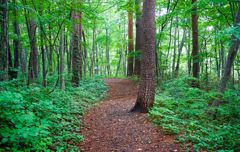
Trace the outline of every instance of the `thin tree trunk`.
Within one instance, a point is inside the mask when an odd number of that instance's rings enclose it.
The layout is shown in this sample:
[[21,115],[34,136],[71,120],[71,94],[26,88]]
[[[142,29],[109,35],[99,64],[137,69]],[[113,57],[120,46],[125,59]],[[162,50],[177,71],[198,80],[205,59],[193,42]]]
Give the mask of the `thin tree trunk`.
[[84,77],[86,77],[87,63],[87,53],[86,40],[85,35],[83,30],[82,32],[84,43]]
[[[235,58],[236,58],[240,43],[240,39],[234,35],[232,35],[231,38],[231,45],[229,49],[228,55],[226,63],[224,67],[223,75],[221,78],[218,88],[218,92],[217,96],[213,101],[211,105],[214,109],[209,109],[207,112],[207,114],[213,118],[217,115],[216,114],[218,108],[220,104],[222,99],[222,95],[224,94],[226,87],[227,82],[231,73],[231,70],[234,64],[234,62]],[[237,27],[240,22],[240,0],[239,2],[237,12],[235,19],[234,25],[232,26]]]
[[[195,7],[191,10],[193,11],[192,14],[192,32],[193,38],[192,36],[193,46],[192,54],[193,58],[193,77],[197,78],[198,80],[199,76],[199,54],[198,37],[198,19],[197,14],[196,10],[197,12],[197,7]],[[194,79],[193,84],[192,82],[193,87],[198,87],[199,89],[199,81],[195,81]],[[196,0],[192,0],[192,4],[196,3],[198,1]]]
[[127,72],[127,76],[132,76],[133,74],[133,56],[131,55],[130,55],[133,50],[134,49],[133,46],[133,0],[129,0],[128,16],[128,55],[129,55],[131,56],[128,56]]
[[126,71],[125,73],[126,66],[125,61],[123,48],[123,44],[121,34],[121,20],[120,11],[119,13],[119,28],[120,34],[119,32],[121,47],[121,56],[123,60],[122,65],[123,63],[122,67],[123,71],[123,75],[125,75]]
[[[94,27],[93,27],[93,46],[92,46],[92,54],[94,54],[92,55],[91,69],[93,70],[90,72],[90,76],[92,76],[94,70],[94,65],[95,65],[95,50],[96,48],[95,48],[95,30],[96,30],[96,27],[94,22]],[[95,21],[94,21],[95,22]]]
[[106,42],[106,67],[108,74],[109,76],[110,74],[110,67],[109,54],[109,44],[108,40],[109,38],[108,33],[108,29],[106,29],[106,37],[107,35]]
[[178,25],[176,25],[174,35],[174,47],[173,58],[172,69],[173,75],[174,73],[175,66],[176,54],[176,42],[177,40],[176,39],[178,27]]
[[141,74],[141,64],[140,60],[141,52],[138,52],[142,50],[141,46],[142,30],[142,22],[141,5],[141,0],[135,0],[135,2],[138,8],[137,7],[136,20],[136,39],[135,50],[137,53],[137,55],[135,57],[135,62],[134,75],[137,75],[139,78]]
[[[13,24],[13,28],[14,34],[18,35],[17,36],[17,37],[18,38],[13,40],[14,52],[14,68],[17,69],[19,69],[19,59],[20,41],[19,42],[20,33],[19,24],[17,22],[17,13],[16,6],[14,6],[13,11],[14,19]],[[15,70],[14,72],[15,72],[14,76],[15,80],[17,77],[17,73],[19,73]],[[13,4],[16,5],[15,0],[13,0]]]
[[180,57],[182,52],[183,46],[185,42],[186,34],[186,28],[184,28],[183,31],[183,35],[182,39],[181,44],[178,49],[178,56],[177,65],[175,70],[176,74],[179,72],[180,61]]
[[168,59],[171,46],[172,32],[172,19],[171,17],[170,30],[170,36],[168,50],[166,60],[166,67],[168,64]]
[[65,86],[64,75],[64,29],[62,25],[61,29],[62,27],[60,38],[60,48],[59,52],[60,56],[60,82],[61,90],[65,90]]
[[37,48],[36,33],[36,29],[37,27],[34,20],[31,20],[30,23],[30,30],[31,34],[30,32],[31,43],[32,59],[32,63],[33,75],[36,79],[37,77],[37,65],[38,67],[37,60],[37,56],[38,52]]
[[[1,41],[0,62],[0,72],[1,70],[0,77],[0,81],[8,81],[8,40],[8,29],[9,25],[8,16],[8,0],[1,0],[0,3],[1,4],[0,8],[2,20],[1,21]],[[0,89],[1,91],[1,87]]]

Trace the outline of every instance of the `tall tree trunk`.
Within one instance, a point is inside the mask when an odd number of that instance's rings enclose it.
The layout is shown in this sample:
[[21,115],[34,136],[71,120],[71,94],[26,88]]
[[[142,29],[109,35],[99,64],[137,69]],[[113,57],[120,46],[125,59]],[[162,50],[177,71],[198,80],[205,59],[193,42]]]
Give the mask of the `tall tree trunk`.
[[96,29],[95,22],[94,20],[93,34],[93,41],[92,52],[92,56],[91,69],[92,69],[90,73],[90,75],[91,77],[94,71],[95,59],[95,48],[96,50],[95,45],[95,31]]
[[125,71],[126,67],[124,66],[126,66],[125,61],[123,48],[123,44],[121,34],[121,20],[120,11],[119,13],[119,29],[120,33],[119,33],[121,45],[121,56],[123,60],[122,65],[123,63],[122,67],[123,71],[123,75],[125,75],[126,72]]
[[215,58],[216,63],[217,73],[218,77],[220,77],[220,66],[219,68],[220,64],[219,66],[220,63],[218,63],[217,52],[216,48],[214,49],[215,51],[215,55],[216,53]]
[[38,52],[37,48],[36,33],[36,29],[37,27],[34,20],[31,20],[30,23],[30,34],[31,44],[32,60],[32,70],[33,74],[32,74],[36,79],[37,77],[37,65],[38,67],[37,61],[38,63],[37,58]]
[[110,67],[109,54],[109,43],[108,39],[109,39],[108,33],[108,29],[106,29],[106,37],[107,35],[106,42],[106,67],[108,74],[109,76],[110,74]]
[[122,53],[120,53],[120,57],[119,62],[117,67],[116,76],[117,77],[120,66],[122,55]]
[[[133,47],[133,0],[129,0],[128,13],[128,55],[130,55],[134,48]],[[132,76],[133,74],[133,56],[131,55],[132,56],[128,56],[127,72],[127,76]]]
[[62,25],[61,29],[62,27],[60,38],[60,52],[59,50],[60,58],[60,82],[61,90],[65,90],[65,86],[64,75],[64,29]]
[[[48,63],[48,67],[50,76],[54,75],[53,74],[53,66],[52,63],[53,65],[52,60],[53,47],[52,40],[52,34],[51,29],[52,31],[51,24],[50,22],[49,24],[49,52]],[[50,11],[50,7],[48,11],[49,11],[49,15],[51,12]]]
[[[193,11],[192,14],[192,33],[193,37],[192,38],[193,48],[192,52],[193,60],[193,77],[197,78],[198,80],[199,76],[199,54],[198,37],[198,19],[197,14],[196,10],[197,12],[197,7],[195,7],[191,10]],[[194,88],[195,87],[199,87],[199,81],[195,81],[195,79],[192,84]],[[196,0],[192,0],[192,4],[196,3],[198,1]]]
[[155,12],[156,0],[144,0],[143,3],[143,25],[142,46],[142,52],[141,73],[141,77],[140,86],[139,88],[137,100],[134,107],[130,111],[148,112],[149,108],[153,107],[154,100],[155,94],[155,42]]
[[[82,32],[80,32],[81,30],[81,22],[79,27],[79,25],[75,24],[73,24],[73,41],[72,39],[73,45],[73,51],[72,56],[73,54],[72,61],[72,71],[73,73],[72,82],[74,86],[78,86],[80,80],[82,75],[81,74],[81,47],[78,47],[82,45],[78,43],[81,38],[81,36],[80,38]],[[76,11],[73,11],[72,13],[72,17],[73,21],[78,21],[82,19],[78,18],[82,16],[80,15],[78,15]],[[80,26],[80,30],[79,29]]]
[[[17,69],[19,69],[19,59],[20,41],[19,42],[20,33],[19,24],[17,22],[17,11],[16,6],[14,6],[13,11],[14,18],[13,23],[13,28],[14,34],[18,35],[17,36],[17,37],[18,38],[13,40],[14,52],[14,68]],[[14,72],[15,72],[14,76],[15,80],[17,77],[17,73],[19,73],[15,70]],[[15,0],[13,0],[13,4],[16,5]]]
[[[1,4],[0,9],[2,18],[1,23],[1,44],[0,59],[0,81],[8,81],[8,40],[8,29],[9,25],[8,16],[8,0],[1,0],[0,3]],[[1,91],[1,87],[0,89]]]
[[178,25],[176,25],[174,33],[174,47],[173,58],[172,69],[173,75],[174,73],[175,66],[176,56],[176,44],[177,46],[176,42],[177,40],[176,39],[178,27]]
[[166,66],[168,66],[168,59],[171,46],[172,32],[172,19],[171,17],[170,30],[170,37],[168,49],[166,60]]
[[184,28],[183,31],[183,35],[181,44],[178,49],[178,54],[177,65],[175,70],[176,74],[178,73],[179,69],[180,61],[180,57],[182,52],[183,46],[185,42],[186,34],[186,28]]
[[141,0],[135,0],[136,4],[138,8],[137,7],[136,20],[136,38],[135,51],[137,52],[135,58],[135,63],[134,74],[138,76],[139,77],[140,77],[141,71],[141,65],[140,58],[141,54],[142,53],[138,52],[142,50],[141,46],[142,30],[142,22],[141,5]]
[[191,73],[191,66],[192,68],[191,64],[190,51],[191,53],[190,49],[191,47],[190,40],[191,38],[190,33],[190,29],[189,27],[188,34],[188,39],[189,39],[187,53],[188,58],[187,63],[187,70],[188,68],[187,72],[190,76]]
[[[231,73],[231,70],[234,64],[235,56],[236,58],[239,47],[240,43],[240,39],[234,35],[232,33],[231,40],[231,45],[229,49],[228,55],[226,63],[224,67],[223,75],[221,78],[218,88],[218,93],[216,99],[215,97],[211,105],[214,109],[211,109],[207,111],[207,114],[213,118],[216,115],[217,109],[219,106],[221,102],[222,98],[222,94],[224,94],[226,87],[227,82]],[[235,18],[234,27],[238,26],[238,25],[240,22],[240,0],[239,2],[236,16]]]
[[44,36],[42,22],[40,22],[40,26],[41,30],[40,28],[41,36],[41,45],[42,59],[42,66],[43,70],[42,68],[43,79],[42,86],[45,87],[46,87],[46,71],[45,56],[45,52],[43,47],[44,45],[43,44],[43,40]]
[[87,53],[86,40],[85,35],[83,30],[82,32],[84,43],[84,58],[83,56],[84,60],[84,77],[86,77],[87,63]]

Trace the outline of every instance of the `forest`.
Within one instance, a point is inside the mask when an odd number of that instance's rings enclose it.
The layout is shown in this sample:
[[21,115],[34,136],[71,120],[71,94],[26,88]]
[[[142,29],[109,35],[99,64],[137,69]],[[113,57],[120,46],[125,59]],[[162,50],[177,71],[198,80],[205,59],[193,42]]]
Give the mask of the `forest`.
[[89,0],[0,0],[0,146],[0,151],[131,151],[195,151],[208,152],[212,151],[229,152],[240,151],[240,55],[239,51],[240,39],[240,0]]

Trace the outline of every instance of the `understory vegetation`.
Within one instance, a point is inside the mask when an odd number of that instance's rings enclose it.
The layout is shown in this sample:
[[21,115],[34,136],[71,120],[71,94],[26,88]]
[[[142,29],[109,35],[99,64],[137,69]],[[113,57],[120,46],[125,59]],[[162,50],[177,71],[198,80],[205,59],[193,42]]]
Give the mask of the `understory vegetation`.
[[[19,150],[30,151],[48,151],[52,150],[56,151],[77,149],[77,147],[72,144],[82,142],[84,137],[80,134],[81,124],[81,118],[85,113],[85,112],[91,105],[95,104],[106,96],[107,87],[103,80],[99,78],[86,78],[80,81],[79,87],[72,87],[70,82],[67,82],[65,91],[61,91],[58,87],[51,93],[53,87],[42,88],[37,82],[34,87],[27,88],[23,83],[21,79],[17,79],[9,82],[1,82],[0,84],[5,90],[0,93],[0,122],[1,120],[0,129],[0,151],[15,151]],[[53,84],[49,84],[49,86],[53,86]]]
[[218,150],[222,151],[240,151],[240,87],[236,85],[234,86],[229,86],[223,96],[222,103],[218,109],[217,114],[215,119],[211,119],[205,114],[212,100],[216,95],[216,89],[212,88],[211,90],[207,91],[197,88],[192,88],[191,83],[194,78],[186,75],[182,77],[176,79],[176,78],[163,82],[163,85],[156,90],[155,105],[151,110],[149,116],[156,124],[160,126],[162,131],[171,134],[176,134],[176,141],[183,144],[186,149],[192,145],[197,152],[200,149],[214,151]]

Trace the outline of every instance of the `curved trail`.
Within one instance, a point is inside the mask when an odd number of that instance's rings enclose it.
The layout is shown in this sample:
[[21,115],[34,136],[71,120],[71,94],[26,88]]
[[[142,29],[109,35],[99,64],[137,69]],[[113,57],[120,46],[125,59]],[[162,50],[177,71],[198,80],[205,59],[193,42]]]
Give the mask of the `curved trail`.
[[137,113],[132,113],[128,111],[134,106],[137,96],[138,89],[136,85],[131,81],[126,79],[120,79],[110,78],[105,80],[108,85],[109,85],[110,89],[108,93],[108,98],[102,103],[100,103],[98,107],[94,107],[88,111],[86,115],[82,119],[83,126],[87,126],[80,131],[84,136],[85,141],[79,145],[79,150],[83,151],[102,152],[112,151],[131,152],[147,151],[152,152],[180,152],[180,146],[173,143],[173,136],[161,135],[160,131],[149,122],[147,114]]

